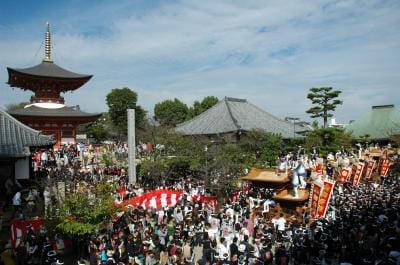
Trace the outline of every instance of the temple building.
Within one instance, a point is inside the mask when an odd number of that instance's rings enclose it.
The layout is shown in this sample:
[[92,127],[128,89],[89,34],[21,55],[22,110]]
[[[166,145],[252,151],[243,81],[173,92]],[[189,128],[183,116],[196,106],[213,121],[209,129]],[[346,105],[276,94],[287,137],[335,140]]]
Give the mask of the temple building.
[[374,106],[362,116],[357,120],[351,123],[345,127],[347,131],[351,132],[354,138],[358,139],[362,138],[380,142],[385,142],[389,141],[391,137],[396,135],[400,135],[400,112],[393,103],[388,105],[382,105]]
[[281,135],[282,139],[287,139],[301,136],[300,132],[302,133],[306,130],[303,125],[298,124],[298,125],[280,119],[252,104],[245,99],[241,99],[226,97],[225,98],[206,111],[190,120],[177,125],[175,129],[176,131],[185,135],[201,135],[205,136],[226,135],[230,134],[238,136],[254,129]]
[[[7,179],[28,179],[30,175],[31,161],[30,162],[31,149],[44,148],[48,148],[54,145],[55,141],[51,136],[43,135],[39,132],[23,124],[11,116],[6,112],[0,108],[0,179],[1,183],[5,183]],[[4,185],[0,187],[0,191],[3,195],[7,191]]]
[[92,75],[88,75],[75,73],[62,68],[53,62],[51,58],[51,43],[50,26],[47,22],[47,30],[45,34],[45,54],[44,59],[40,64],[27,68],[7,68],[8,72],[8,84],[12,87],[17,87],[26,90],[31,90],[34,94],[30,100],[31,104],[27,105],[23,108],[10,111],[11,115],[23,123],[36,130],[40,131],[44,134],[53,135],[56,142],[55,147],[70,143],[75,143],[76,139],[76,130],[79,125],[87,123],[93,122],[99,118],[101,114],[86,113],[80,110],[79,106],[66,106],[63,97],[59,94],[71,91],[75,91],[91,79]]

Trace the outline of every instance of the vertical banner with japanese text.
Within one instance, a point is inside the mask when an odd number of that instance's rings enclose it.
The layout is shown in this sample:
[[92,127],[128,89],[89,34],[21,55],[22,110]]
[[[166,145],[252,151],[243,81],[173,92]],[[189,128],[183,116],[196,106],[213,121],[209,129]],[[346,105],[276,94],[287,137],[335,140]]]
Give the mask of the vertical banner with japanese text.
[[354,182],[355,174],[357,170],[357,165],[355,164],[353,164],[351,170],[351,175],[350,173],[348,180],[347,178],[347,182],[351,183],[352,184]]
[[386,159],[388,158],[388,151],[389,150],[385,149],[381,151],[381,154],[379,159],[377,169],[378,167],[378,172],[381,173],[382,171],[383,164]]
[[362,175],[364,169],[364,165],[366,164],[363,163],[358,163],[356,166],[356,170],[354,176],[352,185],[356,186],[358,185]]
[[385,177],[386,177],[387,174],[389,170],[391,162],[391,160],[387,158],[388,159],[384,159],[382,163],[381,171],[380,172],[380,176]]
[[321,193],[323,187],[323,183],[321,180],[317,180],[313,183],[312,188],[310,201],[311,217],[314,218],[317,216],[318,207],[318,204]]
[[324,218],[326,214],[329,204],[330,199],[332,194],[335,183],[334,181],[325,180],[324,183],[322,191],[319,198],[317,214],[320,217]]
[[367,179],[371,178],[371,176],[376,164],[376,161],[374,160],[370,160],[367,165],[367,168],[365,178]]

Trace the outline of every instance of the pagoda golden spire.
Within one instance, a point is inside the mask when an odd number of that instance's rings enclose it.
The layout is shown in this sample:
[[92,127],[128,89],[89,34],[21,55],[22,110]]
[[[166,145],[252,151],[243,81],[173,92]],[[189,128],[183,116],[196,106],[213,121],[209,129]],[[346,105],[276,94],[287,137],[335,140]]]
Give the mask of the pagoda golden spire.
[[51,40],[50,27],[50,23],[48,22],[46,22],[47,28],[45,35],[45,53],[44,62],[52,62],[51,57]]

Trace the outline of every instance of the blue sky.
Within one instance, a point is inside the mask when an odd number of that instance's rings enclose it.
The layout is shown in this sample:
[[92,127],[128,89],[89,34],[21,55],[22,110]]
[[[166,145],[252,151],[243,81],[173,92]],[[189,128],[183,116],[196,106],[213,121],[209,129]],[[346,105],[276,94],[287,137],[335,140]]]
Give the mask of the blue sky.
[[345,103],[337,109],[335,116],[339,122],[357,119],[373,105],[386,104],[395,104],[400,108],[400,74],[400,1],[351,1],[217,1],[213,0],[191,1],[127,1],[86,1],[82,0],[62,1],[3,1],[0,5],[0,107],[28,100],[32,93],[10,88],[7,84],[7,67],[23,68],[35,65],[42,60],[44,51],[43,42],[46,21],[50,21],[52,28],[53,60],[62,67],[80,73],[94,74],[92,80],[77,91],[63,95],[68,105],[80,105],[82,109],[91,112],[106,111],[105,95],[113,88],[129,87],[138,93],[140,104],[152,114],[155,103],[176,97],[189,105],[209,95],[244,98],[278,117],[295,116],[310,121],[305,111],[311,106],[306,97],[309,87],[331,86],[343,91],[341,98]]

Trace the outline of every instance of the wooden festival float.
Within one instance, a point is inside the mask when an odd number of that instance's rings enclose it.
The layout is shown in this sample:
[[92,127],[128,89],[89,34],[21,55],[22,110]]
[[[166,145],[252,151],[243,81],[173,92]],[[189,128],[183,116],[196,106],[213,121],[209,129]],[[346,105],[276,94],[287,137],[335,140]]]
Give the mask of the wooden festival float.
[[275,174],[275,169],[271,168],[265,169],[256,168],[252,168],[248,174],[242,178],[242,180],[249,181],[252,185],[267,188],[274,189],[274,195],[272,199],[278,202],[286,207],[291,208],[298,206],[305,203],[309,200],[309,195],[310,193],[308,188],[298,190],[298,196],[296,197],[293,196],[292,187],[290,179],[292,173],[289,169],[288,173],[282,172]]

